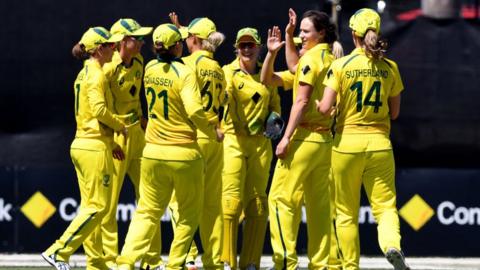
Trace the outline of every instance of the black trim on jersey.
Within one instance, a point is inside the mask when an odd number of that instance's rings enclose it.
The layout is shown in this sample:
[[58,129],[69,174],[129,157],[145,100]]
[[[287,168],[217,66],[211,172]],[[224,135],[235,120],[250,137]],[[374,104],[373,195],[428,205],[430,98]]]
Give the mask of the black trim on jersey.
[[391,68],[393,68],[391,63],[389,62],[390,61],[384,58],[381,59]]
[[361,54],[356,54],[352,56],[343,64],[342,69],[345,68],[346,65],[355,58]]
[[200,55],[196,60],[195,63],[195,67],[197,65],[200,60],[204,57],[206,57],[204,55]]
[[138,58],[137,57],[133,57],[132,60],[132,64],[133,66],[133,62],[136,61],[141,65],[143,66],[143,62]]

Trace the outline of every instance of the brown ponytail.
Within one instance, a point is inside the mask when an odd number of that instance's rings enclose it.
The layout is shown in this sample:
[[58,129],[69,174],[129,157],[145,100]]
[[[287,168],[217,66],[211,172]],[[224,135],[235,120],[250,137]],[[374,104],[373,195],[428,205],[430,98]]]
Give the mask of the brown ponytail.
[[384,40],[380,40],[379,37],[376,32],[372,30],[368,30],[363,39],[363,43],[365,47],[365,51],[367,55],[367,56],[371,57],[375,59],[381,59],[383,58],[385,53],[388,46],[387,42]]
[[77,43],[77,45],[76,43],[72,49],[72,54],[76,59],[81,60],[85,60],[89,58],[90,56],[90,55],[87,51],[86,53],[85,47],[83,44]]

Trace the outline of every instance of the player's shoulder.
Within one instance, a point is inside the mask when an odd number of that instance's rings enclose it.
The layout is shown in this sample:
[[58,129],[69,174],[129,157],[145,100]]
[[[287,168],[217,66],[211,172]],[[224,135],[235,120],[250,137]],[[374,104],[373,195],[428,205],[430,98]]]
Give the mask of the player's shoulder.
[[398,66],[396,62],[388,58],[384,57],[385,58],[380,59],[392,69],[396,71],[398,70]]
[[145,66],[145,71],[146,71],[157,65],[159,65],[161,62],[157,59],[153,59],[149,61]]

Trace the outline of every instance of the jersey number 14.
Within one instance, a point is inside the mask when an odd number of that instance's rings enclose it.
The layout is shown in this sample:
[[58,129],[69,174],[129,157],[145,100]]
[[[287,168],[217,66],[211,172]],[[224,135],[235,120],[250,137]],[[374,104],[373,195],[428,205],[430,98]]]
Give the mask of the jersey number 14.
[[[361,113],[363,106],[373,106],[374,108],[374,113],[378,113],[379,109],[383,104],[381,101],[380,97],[381,83],[380,81],[375,81],[370,89],[367,94],[364,100],[362,100],[363,94],[363,85],[362,81],[358,81],[353,84],[350,88],[351,91],[356,91],[357,93],[356,111]],[[374,96],[374,100],[372,102],[372,96]]]

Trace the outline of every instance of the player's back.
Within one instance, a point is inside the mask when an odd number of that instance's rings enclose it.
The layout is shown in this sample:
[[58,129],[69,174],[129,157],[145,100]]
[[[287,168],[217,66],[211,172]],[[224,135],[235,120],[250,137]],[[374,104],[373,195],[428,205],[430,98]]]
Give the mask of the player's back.
[[185,108],[188,104],[184,104],[182,95],[188,94],[182,89],[190,87],[197,87],[194,74],[189,68],[182,63],[175,61],[168,63],[157,60],[152,60],[147,65],[145,69],[144,83],[148,109],[149,121],[146,132],[146,139],[147,143],[160,144],[185,144],[194,142],[196,138],[195,126],[189,121],[187,112]]
[[338,80],[341,84],[339,94],[337,97],[338,108],[337,123],[337,132],[344,132],[364,133],[379,132],[388,134],[390,130],[390,122],[388,98],[399,94],[403,87],[396,63],[386,58],[376,60],[366,56],[364,51],[360,49],[355,49],[351,54],[339,59],[332,64],[332,68],[326,76],[339,76]]
[[[219,123],[219,116],[218,116],[220,107],[225,105],[226,100],[225,91],[226,83],[224,73],[218,62],[213,59],[213,53],[203,50],[198,50],[188,56],[183,58],[185,64],[195,72],[202,99],[203,108],[209,122],[215,124]],[[203,133],[198,136],[207,137]]]

